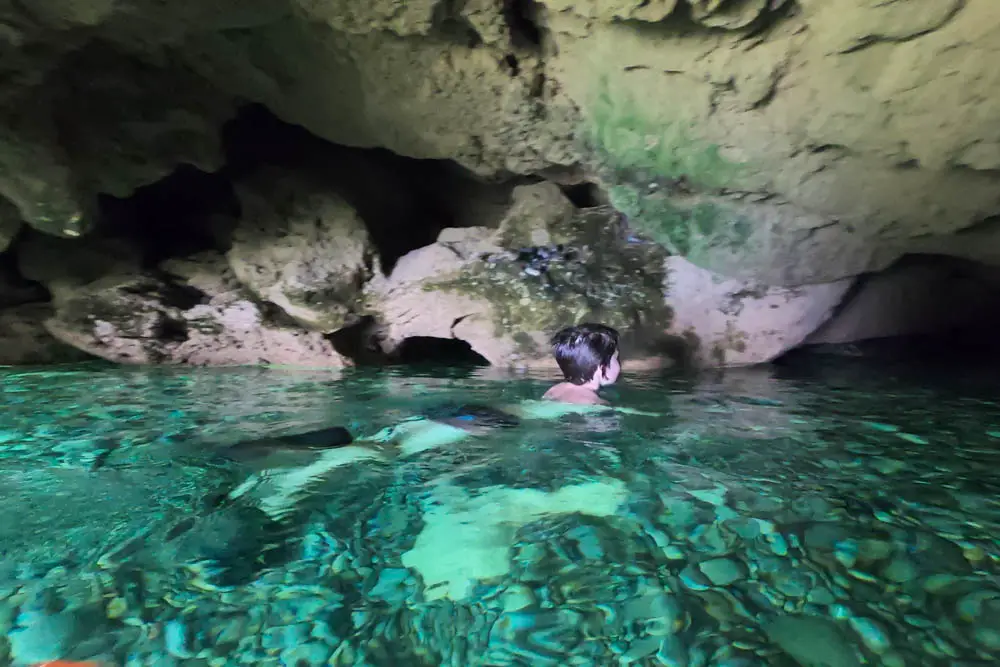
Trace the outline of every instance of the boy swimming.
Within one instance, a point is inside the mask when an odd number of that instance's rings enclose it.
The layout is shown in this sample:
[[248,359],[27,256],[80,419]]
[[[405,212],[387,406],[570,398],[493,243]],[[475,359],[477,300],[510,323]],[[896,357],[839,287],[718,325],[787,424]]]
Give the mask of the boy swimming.
[[[260,471],[231,492],[230,500],[246,494],[257,497],[257,506],[273,519],[279,519],[291,512],[306,489],[328,472],[353,462],[411,456],[438,447],[457,443],[471,437],[482,436],[500,427],[515,427],[522,420],[550,420],[573,414],[612,411],[628,414],[659,416],[653,413],[622,407],[614,407],[598,395],[599,388],[615,383],[620,374],[619,332],[602,324],[584,323],[559,330],[551,339],[552,351],[565,380],[550,388],[540,400],[529,400],[497,408],[467,405],[445,411],[441,414],[414,417],[354,441],[335,438],[329,449],[308,465]],[[304,448],[324,449],[311,441],[310,434],[303,434],[290,440],[304,439]]]
[[597,405],[610,405],[597,394],[600,387],[612,384],[617,380],[621,370],[619,343],[620,337],[617,330],[601,324],[584,323],[562,329],[552,337],[551,343],[557,363],[564,376],[564,381],[552,387],[543,395],[543,399],[574,404]]

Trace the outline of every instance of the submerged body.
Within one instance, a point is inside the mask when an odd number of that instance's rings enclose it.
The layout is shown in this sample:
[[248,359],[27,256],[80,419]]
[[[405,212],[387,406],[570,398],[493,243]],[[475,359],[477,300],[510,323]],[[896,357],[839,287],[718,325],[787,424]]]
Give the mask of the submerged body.
[[317,441],[330,440],[330,448],[307,465],[267,470],[252,476],[230,494],[230,498],[237,498],[259,487],[262,480],[266,479],[268,490],[257,498],[257,506],[273,519],[280,519],[292,511],[308,487],[333,470],[356,461],[379,460],[411,456],[439,447],[454,444],[469,438],[488,434],[499,428],[519,426],[521,420],[556,419],[566,415],[611,410],[633,414],[649,414],[614,407],[598,395],[599,388],[615,383],[620,375],[619,335],[616,330],[602,325],[583,324],[562,329],[552,339],[553,352],[566,380],[548,389],[540,401],[527,401],[498,408],[479,405],[444,406],[427,415],[415,417],[385,428],[370,436],[351,441],[335,429],[326,429],[318,440],[307,434],[286,438],[292,445],[314,447]]

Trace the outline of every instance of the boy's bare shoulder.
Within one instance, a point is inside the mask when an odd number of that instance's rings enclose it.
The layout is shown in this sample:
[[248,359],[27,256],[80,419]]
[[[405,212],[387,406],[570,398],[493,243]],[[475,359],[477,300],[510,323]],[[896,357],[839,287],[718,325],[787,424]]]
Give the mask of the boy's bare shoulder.
[[568,403],[594,405],[607,405],[608,403],[597,395],[596,392],[590,391],[568,382],[562,382],[551,387],[543,396],[543,400],[548,400]]

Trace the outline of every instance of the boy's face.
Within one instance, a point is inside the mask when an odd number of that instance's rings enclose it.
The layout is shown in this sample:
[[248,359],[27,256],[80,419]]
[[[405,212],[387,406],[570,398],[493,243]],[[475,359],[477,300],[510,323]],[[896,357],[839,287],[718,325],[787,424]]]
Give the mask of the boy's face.
[[620,375],[621,368],[619,351],[616,350],[611,360],[607,366],[598,369],[597,374],[599,385],[602,386],[614,384]]

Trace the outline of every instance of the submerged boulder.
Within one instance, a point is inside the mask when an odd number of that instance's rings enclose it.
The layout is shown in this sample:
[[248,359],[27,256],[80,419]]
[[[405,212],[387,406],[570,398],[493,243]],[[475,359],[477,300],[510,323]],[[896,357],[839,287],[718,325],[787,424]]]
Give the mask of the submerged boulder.
[[227,258],[235,276],[259,298],[272,303],[307,328],[329,333],[348,325],[359,313],[362,287],[371,279],[376,267],[376,252],[363,220],[353,208],[320,179],[299,174],[282,174],[276,170],[266,170],[238,187],[243,216],[235,231]]

